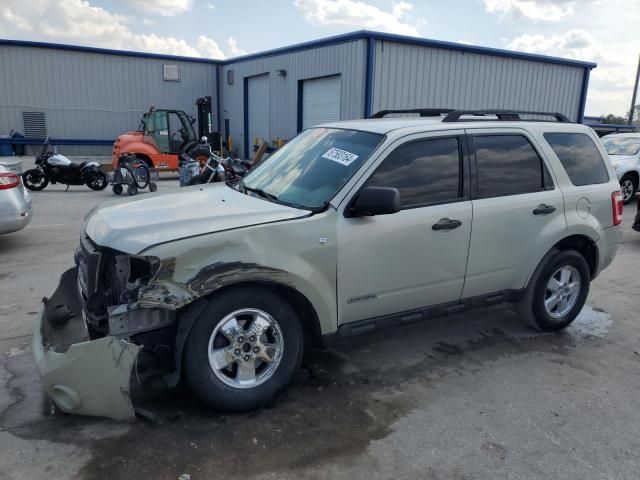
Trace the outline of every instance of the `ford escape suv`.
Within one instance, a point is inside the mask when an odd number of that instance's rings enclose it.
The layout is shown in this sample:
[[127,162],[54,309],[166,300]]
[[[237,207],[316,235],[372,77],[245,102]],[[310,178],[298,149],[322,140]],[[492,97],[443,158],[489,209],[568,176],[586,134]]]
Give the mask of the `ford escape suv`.
[[503,301],[516,302],[519,318],[546,332],[569,326],[584,305],[591,280],[612,262],[621,237],[622,198],[618,181],[598,138],[589,127],[571,123],[562,114],[536,114],[537,121],[527,119],[531,112],[418,110],[419,117],[380,118],[332,123],[305,130],[236,184],[211,184],[95,209],[85,219],[74,268],[63,273],[59,286],[44,302],[33,342],[37,366],[47,392],[62,411],[123,420],[135,416],[130,397],[130,381],[176,386],[183,376],[197,396],[217,410],[240,411],[261,406],[287,385],[301,361],[304,346]]

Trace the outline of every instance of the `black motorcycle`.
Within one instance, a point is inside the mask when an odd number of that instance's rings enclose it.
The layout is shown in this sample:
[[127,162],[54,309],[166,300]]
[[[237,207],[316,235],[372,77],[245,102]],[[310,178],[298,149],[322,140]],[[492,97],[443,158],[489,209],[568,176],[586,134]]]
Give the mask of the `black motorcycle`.
[[36,158],[36,168],[27,170],[22,176],[24,185],[30,190],[35,191],[43,190],[50,182],[53,184],[59,183],[67,185],[67,191],[70,185],[86,185],[93,190],[98,191],[105,189],[108,183],[106,175],[100,170],[100,164],[97,162],[84,162],[78,163],[74,162],[62,155],[49,151],[49,139],[47,138],[44,143],[43,148]]

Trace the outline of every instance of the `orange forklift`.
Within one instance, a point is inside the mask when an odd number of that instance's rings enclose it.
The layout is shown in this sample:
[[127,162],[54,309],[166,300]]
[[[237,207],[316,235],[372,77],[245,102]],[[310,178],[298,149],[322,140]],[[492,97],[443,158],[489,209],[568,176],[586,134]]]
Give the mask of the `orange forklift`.
[[112,153],[112,164],[114,169],[118,168],[120,158],[124,156],[133,156],[145,162],[149,168],[156,168],[161,171],[178,171],[180,153],[186,153],[203,164],[209,159],[209,151],[198,147],[198,140],[204,136],[208,138],[209,144],[215,146],[220,145],[220,134],[212,131],[211,96],[198,98],[196,103],[198,115],[198,133],[197,137],[193,125],[197,120],[180,110],[158,109],[152,106],[148,112],[144,113],[137,130],[125,133],[117,137],[114,143]]

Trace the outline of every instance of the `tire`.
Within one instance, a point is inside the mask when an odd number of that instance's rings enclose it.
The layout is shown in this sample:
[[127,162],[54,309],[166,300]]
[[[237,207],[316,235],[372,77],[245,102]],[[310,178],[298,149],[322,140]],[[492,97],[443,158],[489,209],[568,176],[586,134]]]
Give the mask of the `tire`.
[[636,179],[632,175],[626,174],[620,179],[620,183],[623,199],[623,203],[628,204],[632,201],[638,189],[638,184]]
[[101,191],[105,189],[108,185],[107,177],[103,172],[99,171],[95,172],[90,172],[84,175],[84,179],[87,186],[92,190],[97,191]]
[[[197,396],[215,410],[230,412],[240,412],[252,410],[264,405],[289,384],[293,375],[299,367],[303,352],[303,331],[298,316],[288,303],[268,290],[251,287],[239,287],[215,296],[197,319],[187,339],[185,347],[184,372],[188,383]],[[268,363],[258,359],[262,351],[254,355],[256,343],[273,345],[264,350],[273,361]],[[257,339],[251,335],[251,328],[259,317],[261,324],[270,326]],[[209,359],[209,351],[226,352],[227,357],[214,369],[215,363]],[[241,378],[240,365],[244,365],[244,378]],[[229,327],[230,323],[241,328],[235,329]]]
[[137,195],[138,191],[138,189],[135,184],[130,184],[127,189],[127,193],[130,197],[131,196]]
[[[520,317],[533,327],[548,332],[560,330],[567,327],[576,317],[584,306],[590,288],[590,270],[584,257],[578,252],[574,250],[560,250],[554,249],[549,252],[540,263],[533,275],[523,297],[516,305],[516,309]],[[559,293],[554,293],[550,286],[554,288],[560,288]],[[568,273],[567,285],[564,285],[564,277]],[[552,282],[552,278],[561,279],[561,282]],[[571,285],[577,284],[577,292]],[[563,294],[566,299],[566,304],[563,299]]]
[[22,177],[23,183],[26,188],[32,191],[40,191],[44,189],[48,185],[49,181],[47,177],[41,170],[37,169],[30,169],[23,173]]
[[195,145],[192,149],[189,150],[188,155],[193,159],[199,162],[201,167],[206,163],[210,156],[210,152],[208,147],[203,147],[199,145]]
[[113,184],[112,190],[114,194],[118,195],[122,194],[123,190],[123,189],[122,185],[118,184],[114,185]]
[[157,191],[157,184],[153,182],[152,181],[149,185],[149,189],[152,193]]

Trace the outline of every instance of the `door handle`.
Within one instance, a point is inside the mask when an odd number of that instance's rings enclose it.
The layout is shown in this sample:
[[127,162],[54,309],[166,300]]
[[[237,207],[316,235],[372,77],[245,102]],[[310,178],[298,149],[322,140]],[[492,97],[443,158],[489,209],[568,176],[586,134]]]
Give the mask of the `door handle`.
[[556,210],[556,208],[552,206],[544,204],[541,204],[533,210],[533,214],[536,215],[544,215],[552,213]]
[[438,231],[441,230],[451,230],[460,227],[462,224],[462,222],[458,220],[452,220],[448,218],[442,218],[436,223],[432,225],[432,230]]

